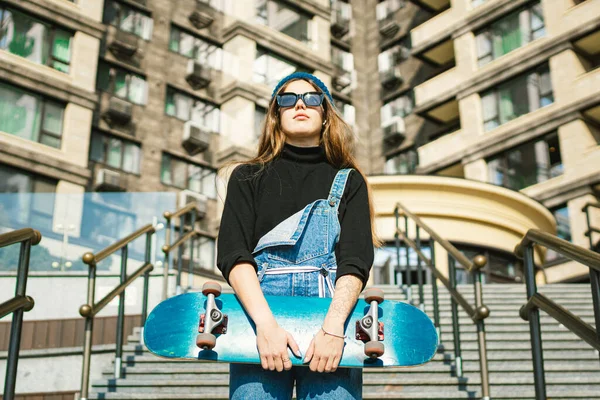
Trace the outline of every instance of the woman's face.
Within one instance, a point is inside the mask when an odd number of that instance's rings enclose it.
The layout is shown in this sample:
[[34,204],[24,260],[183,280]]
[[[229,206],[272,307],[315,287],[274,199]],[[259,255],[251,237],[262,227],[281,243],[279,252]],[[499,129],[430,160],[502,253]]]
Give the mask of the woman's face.
[[[301,147],[316,146],[319,144],[321,131],[323,122],[323,116],[324,110],[322,106],[312,107],[306,106],[300,97],[294,106],[282,108],[279,109],[279,113],[282,129],[286,137],[286,142]],[[305,80],[297,80],[288,84],[286,88],[279,93],[292,92],[298,94],[309,92],[317,92],[318,90]]]

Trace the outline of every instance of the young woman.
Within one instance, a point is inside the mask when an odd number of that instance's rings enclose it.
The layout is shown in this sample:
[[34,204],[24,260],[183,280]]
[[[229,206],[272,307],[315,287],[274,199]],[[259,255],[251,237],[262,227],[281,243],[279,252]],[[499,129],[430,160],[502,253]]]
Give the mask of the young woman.
[[[374,256],[373,246],[377,241],[372,229],[373,210],[369,198],[369,188],[352,155],[354,141],[352,132],[333,105],[333,100],[326,86],[315,76],[305,73],[294,73],[282,79],[274,89],[260,141],[257,157],[235,168],[230,177],[219,234],[217,264],[255,324],[261,365],[230,365],[230,399],[291,399],[295,381],[297,399],[362,399],[362,369],[337,368],[344,348],[344,324],[367,281]],[[262,294],[275,295],[334,297],[322,325],[303,356],[293,337],[278,325]],[[302,357],[307,367],[293,367],[289,356]]]

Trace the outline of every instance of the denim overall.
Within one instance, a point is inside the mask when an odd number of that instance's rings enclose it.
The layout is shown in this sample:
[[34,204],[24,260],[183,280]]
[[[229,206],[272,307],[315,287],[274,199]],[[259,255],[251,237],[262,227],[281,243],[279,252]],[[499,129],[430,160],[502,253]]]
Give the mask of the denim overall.
[[[333,297],[335,277],[337,266],[335,254],[335,246],[339,238],[340,230],[338,215],[338,209],[351,169],[343,169],[337,173],[327,199],[316,200],[282,222],[262,237],[258,242],[253,254],[258,267],[258,276],[263,293],[267,295],[318,297]],[[261,365],[230,364],[230,399],[291,399],[295,380],[297,399],[322,399],[351,400],[362,399],[362,369],[339,368],[333,373],[324,373],[312,372],[306,367],[294,367],[289,371],[282,372],[263,370]]]

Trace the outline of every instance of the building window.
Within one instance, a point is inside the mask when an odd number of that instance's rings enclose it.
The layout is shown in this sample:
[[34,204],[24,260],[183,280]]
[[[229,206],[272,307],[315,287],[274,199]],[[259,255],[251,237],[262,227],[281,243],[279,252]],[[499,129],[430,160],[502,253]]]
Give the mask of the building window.
[[215,185],[216,171],[211,168],[205,167],[177,158],[166,153],[162,153],[161,176],[161,182],[167,185],[173,186],[182,189],[188,189],[205,195],[210,198],[216,198],[216,189]]
[[387,158],[384,169],[384,172],[387,174],[402,175],[407,174],[414,174],[418,165],[418,156],[417,151],[413,148],[409,149],[401,152]]
[[356,121],[355,114],[355,107],[349,103],[346,102],[338,98],[334,98],[334,105],[342,115],[343,118],[346,123],[354,127]]
[[174,89],[168,86],[165,107],[165,114],[175,117],[183,121],[192,121],[212,132],[218,133],[220,130],[219,122],[220,118],[220,109],[213,105]]
[[[373,267],[373,278],[375,284],[385,284],[400,285],[407,284],[408,272],[410,271],[412,284],[418,283],[418,254],[412,249],[402,245],[398,250],[393,242],[392,242],[375,249]],[[431,248],[429,242],[422,241],[420,249],[427,258],[431,258]],[[424,283],[429,283],[424,262],[422,262],[422,278]]]
[[493,23],[483,31],[476,34],[477,49],[478,53],[479,66],[482,66],[512,51],[524,46],[534,40],[542,37],[546,35],[543,15],[542,4],[538,3],[525,9],[514,12]]
[[98,65],[98,79],[97,84],[98,90],[110,93],[118,97],[129,101],[135,104],[142,105],[146,104],[147,100],[147,84],[145,78],[132,72],[112,65],[102,61]]
[[113,168],[121,170],[129,173],[140,174],[141,150],[139,145],[125,140],[97,132],[93,132],[92,137],[90,155],[90,160],[96,162],[104,164]]
[[310,42],[311,37],[310,32],[310,27],[311,15],[291,7],[279,1],[267,0],[256,0],[256,22],[262,25],[268,26],[293,38],[306,44]]
[[73,33],[55,26],[45,23],[20,12],[10,9],[0,7],[0,49],[4,50],[39,64],[46,65],[65,73],[69,73],[71,57],[71,46]]
[[[569,212],[567,204],[563,204],[556,207],[549,209],[555,218],[557,226],[557,236],[562,239],[570,242],[572,240],[570,222],[569,216]],[[546,257],[545,259],[546,263],[550,263],[565,257],[551,249],[547,249]]]
[[[16,195],[8,197],[2,205],[11,226],[30,227],[41,230],[52,231],[52,226],[56,188],[57,182],[49,179],[33,175],[29,173],[0,164],[0,193]],[[29,195],[33,193],[36,195]]]
[[265,84],[269,86],[275,86],[278,81],[284,77],[294,72],[299,71],[311,72],[304,69],[298,65],[272,53],[265,49],[258,47],[257,53],[253,68],[253,81],[259,83]]
[[395,120],[395,117],[403,118],[412,113],[414,106],[414,96],[412,91],[408,91],[402,95],[384,104],[380,111],[381,126],[387,126]]
[[492,89],[481,94],[484,123],[484,130],[489,131],[518,117],[526,114],[553,103],[554,101],[549,69],[548,65],[545,64],[534,71],[517,77],[499,85]]
[[221,69],[223,56],[221,48],[183,30],[173,25],[172,24],[169,43],[169,49],[188,58],[197,60],[201,64],[209,66],[215,69]]
[[395,13],[401,8],[405,7],[405,0],[380,0],[376,6],[376,17],[377,21],[380,21],[393,18]]
[[[523,282],[523,271],[522,262],[513,254],[497,249],[487,248],[471,245],[452,243],[460,251],[471,261],[476,255],[482,255],[486,257],[487,263],[482,271],[482,283],[518,283]],[[473,275],[466,271],[460,263],[456,262],[456,284],[473,284]]]
[[63,127],[63,120],[65,108],[63,104],[50,100],[28,91],[6,84],[0,83],[0,131],[8,133],[29,140],[60,149]]
[[114,26],[123,31],[132,33],[141,38],[147,40],[151,40],[153,25],[153,20],[149,14],[145,12],[121,2],[112,0],[106,2],[104,13],[104,23],[110,25]]
[[263,107],[256,105],[255,104],[254,121],[254,131],[256,139],[258,139],[262,133],[262,129],[265,122],[266,117],[267,113],[267,109]]
[[557,133],[551,133],[543,138],[517,146],[496,156],[488,161],[489,177],[490,183],[516,190],[520,190],[527,187],[561,175],[564,170],[562,162],[559,142]]

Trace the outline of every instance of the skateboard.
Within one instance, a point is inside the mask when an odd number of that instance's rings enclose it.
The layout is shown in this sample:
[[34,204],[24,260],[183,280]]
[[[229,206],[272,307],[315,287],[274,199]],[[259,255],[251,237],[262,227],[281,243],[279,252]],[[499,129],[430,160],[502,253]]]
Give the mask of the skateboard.
[[[193,292],[177,295],[161,302],[152,310],[146,321],[143,332],[145,346],[155,355],[168,358],[184,358],[225,362],[261,364],[256,344],[255,326],[234,294],[222,294],[220,284],[208,281],[201,292]],[[346,340],[339,367],[359,367],[416,366],[428,362],[436,353],[438,346],[438,334],[430,318],[418,308],[404,302],[384,300],[384,292],[374,288],[364,291],[364,298],[359,299],[345,326]],[[265,295],[266,300],[279,325],[293,336],[304,355],[313,337],[319,330],[331,303],[330,298],[273,296]],[[289,356],[293,365],[302,365],[302,359],[297,357],[288,349]]]

